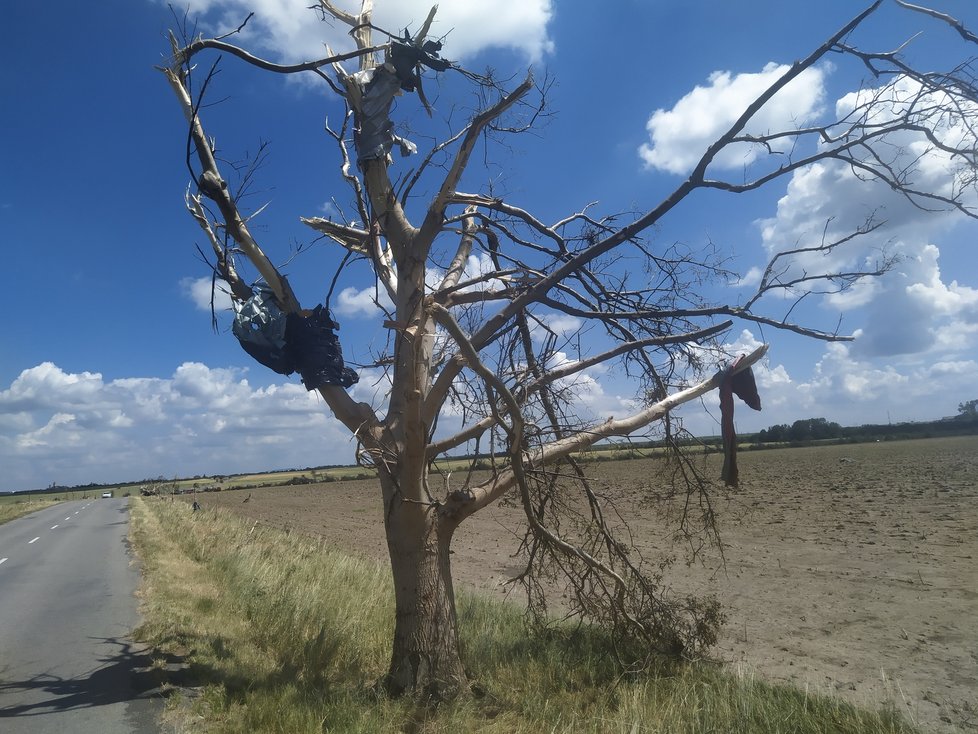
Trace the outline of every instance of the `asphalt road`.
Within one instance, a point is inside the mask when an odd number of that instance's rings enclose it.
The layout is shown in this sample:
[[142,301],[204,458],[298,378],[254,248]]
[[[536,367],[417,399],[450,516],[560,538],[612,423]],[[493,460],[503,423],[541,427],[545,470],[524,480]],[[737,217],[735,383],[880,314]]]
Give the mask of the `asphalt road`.
[[126,543],[129,519],[128,498],[115,498],[65,502],[0,526],[0,733],[9,734],[151,732],[158,732],[157,717],[162,708],[160,697],[139,683],[149,659],[131,644],[129,634],[139,621],[134,594],[139,576]]

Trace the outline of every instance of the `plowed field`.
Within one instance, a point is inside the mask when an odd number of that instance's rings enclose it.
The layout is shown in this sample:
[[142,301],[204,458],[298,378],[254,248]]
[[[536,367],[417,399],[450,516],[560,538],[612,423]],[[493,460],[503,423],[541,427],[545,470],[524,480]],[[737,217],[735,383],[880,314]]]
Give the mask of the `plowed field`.
[[[675,590],[716,593],[730,618],[714,655],[767,679],[791,683],[873,706],[890,699],[928,731],[978,731],[978,437],[746,452],[740,454],[741,488],[716,497],[725,565],[714,548],[690,566],[678,562],[668,576]],[[224,506],[260,523],[319,536],[341,549],[386,559],[379,493],[374,482],[361,481],[200,494],[202,506]],[[524,528],[519,508],[493,506],[462,525],[454,542],[453,568],[457,583],[503,595],[510,589],[505,583],[521,566],[515,555]],[[669,548],[671,531],[651,498],[663,488],[659,463],[652,458],[590,465],[602,495],[627,518],[636,544],[646,558]],[[713,455],[702,459],[710,477],[719,473],[719,458]]]

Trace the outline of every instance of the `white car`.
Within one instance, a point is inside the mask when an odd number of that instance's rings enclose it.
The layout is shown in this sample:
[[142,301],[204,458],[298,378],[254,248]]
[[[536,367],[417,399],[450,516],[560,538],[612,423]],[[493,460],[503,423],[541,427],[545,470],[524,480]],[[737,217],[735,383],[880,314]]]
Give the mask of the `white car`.
[[101,498],[112,498],[114,493],[110,491],[106,491],[101,494]]

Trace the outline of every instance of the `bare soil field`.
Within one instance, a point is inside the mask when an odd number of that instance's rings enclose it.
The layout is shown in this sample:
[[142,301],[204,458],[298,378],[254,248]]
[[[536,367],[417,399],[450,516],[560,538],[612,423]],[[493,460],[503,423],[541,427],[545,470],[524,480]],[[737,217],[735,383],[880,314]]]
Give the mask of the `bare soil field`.
[[[745,672],[876,707],[889,700],[928,732],[978,732],[978,436],[747,452],[740,453],[741,488],[725,492],[717,488],[717,506],[725,563],[714,547],[691,564],[677,563],[667,576],[675,591],[716,594],[729,617],[714,656]],[[257,522],[322,537],[331,546],[385,560],[380,494],[372,480],[201,494],[197,497],[204,507],[224,506]],[[515,554],[524,528],[519,508],[496,505],[465,522],[455,537],[453,567],[456,583],[521,600],[520,591],[505,583],[522,568]],[[662,490],[661,460],[643,459],[590,465],[602,495],[627,518],[638,549],[648,559],[670,549],[672,530],[650,498]],[[708,477],[719,475],[719,456],[702,457]]]

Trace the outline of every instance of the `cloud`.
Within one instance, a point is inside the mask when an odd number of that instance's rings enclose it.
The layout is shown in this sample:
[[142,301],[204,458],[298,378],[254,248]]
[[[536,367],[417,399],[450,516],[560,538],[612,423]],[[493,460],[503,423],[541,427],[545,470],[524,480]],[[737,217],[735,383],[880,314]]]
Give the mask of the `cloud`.
[[183,363],[169,378],[128,378],[106,381],[99,373],[68,373],[49,361],[23,371],[0,395],[0,461],[5,471],[0,480],[0,490],[26,489],[51,484],[132,481],[147,477],[220,473],[352,462],[354,452],[346,430],[334,420],[318,395],[291,381],[258,389],[250,384],[241,369],[212,368],[196,362]]
[[582,319],[571,315],[553,312],[535,314],[535,318],[529,321],[531,338],[534,342],[541,343],[552,336],[551,334],[555,335],[559,344],[569,339],[580,332],[585,323]]
[[[975,206],[973,158],[965,159],[950,152],[955,149],[973,150],[977,141],[974,128],[970,122],[978,112],[978,103],[962,95],[955,97],[944,92],[926,91],[920,82],[905,76],[897,76],[892,81],[877,88],[862,89],[843,96],[836,104],[836,115],[839,122],[832,131],[833,135],[847,133],[853,125],[858,132],[863,124],[876,131],[894,123],[900,123],[894,131],[889,132],[875,145],[872,153],[860,147],[853,149],[856,155],[861,151],[865,160],[889,165],[909,188],[948,197],[964,195],[965,203]],[[919,197],[918,202],[934,207],[934,202]],[[919,127],[928,128],[932,133],[926,136],[918,131]]]
[[[933,420],[957,414],[956,405],[976,395],[973,377],[978,371],[978,361],[972,358],[947,360],[916,356],[894,357],[863,356],[852,343],[812,343],[801,350],[781,340],[773,341],[767,356],[753,367],[763,410],[757,413],[737,402],[735,414],[738,432],[755,431],[778,424],[790,424],[797,420],[822,417],[846,426],[914,420]],[[719,396],[714,390],[699,401],[688,402],[677,410],[686,428],[696,435],[719,434]],[[724,347],[728,354],[747,353],[762,343],[746,328]],[[797,358],[800,353],[813,354],[810,364]],[[714,363],[708,360],[708,373]]]
[[[256,14],[239,37],[241,43],[256,45],[272,58],[294,61],[325,57],[324,43],[328,43],[336,51],[352,50],[352,42],[348,34],[348,27],[337,21],[321,22],[307,0],[190,0],[191,14],[200,13],[203,17],[208,33],[221,33],[236,29],[251,11]],[[451,60],[463,60],[489,48],[515,49],[533,63],[554,49],[548,34],[548,26],[554,15],[553,0],[497,0],[491,3],[476,3],[469,0],[442,0],[429,35],[436,38],[445,36],[443,55]],[[378,4],[372,20],[375,25],[395,33],[408,29],[415,33],[423,23],[432,4],[426,0],[400,0],[396,2]],[[356,12],[360,3],[338,1],[336,5],[349,12]]]
[[761,281],[763,274],[763,269],[759,267],[755,266],[749,269],[746,273],[731,283],[732,287],[756,287]]
[[854,354],[865,356],[881,356],[930,352],[959,352],[976,346],[975,330],[978,325],[978,290],[952,282],[948,284],[943,283],[939,263],[939,249],[933,245],[908,245],[902,242],[895,250],[903,256],[895,272],[876,282],[872,301],[866,305],[863,325],[853,348]]
[[[464,266],[458,282],[463,283],[492,273],[496,269],[489,253],[477,252],[469,255]],[[425,280],[426,287],[431,291],[439,288],[447,271],[446,267],[426,267]],[[463,287],[459,292],[471,292],[491,287],[491,283],[484,281]]]
[[[378,283],[377,287],[371,286],[361,289],[354,287],[346,287],[338,294],[334,308],[340,316],[375,318],[382,316],[382,312],[375,301],[379,299],[380,305],[388,311],[393,312],[394,306],[385,289]],[[463,269],[460,282],[477,278],[493,271],[494,267],[488,254],[476,253],[469,256]],[[425,285],[430,290],[436,289],[444,278],[445,268],[427,267],[425,275]],[[483,282],[460,289],[460,293],[485,287]]]
[[59,429],[69,426],[75,422],[75,415],[68,413],[55,413],[44,426],[33,431],[28,431],[17,436],[17,446],[22,449],[32,448],[40,446],[48,446],[51,438],[60,432],[63,438],[70,436],[70,443],[77,443],[78,435],[75,431],[67,432]]
[[[799,253],[785,263],[784,280],[797,276],[874,269],[888,257],[896,258],[891,270],[884,277],[864,280],[845,292],[826,295],[821,301],[834,325],[840,314],[847,314],[847,323],[855,323],[859,337],[851,348],[853,354],[864,358],[964,350],[975,346],[974,332],[966,327],[978,321],[978,290],[956,280],[945,284],[939,264],[941,249],[962,246],[954,230],[963,224],[964,216],[954,211],[933,212],[934,204],[918,208],[890,186],[855,175],[851,167],[839,161],[828,160],[794,172],[774,216],[757,222],[768,258],[783,250],[810,248],[846,237],[871,221],[879,225],[875,231],[857,237],[831,252]],[[934,114],[935,104],[941,102],[934,95],[922,94],[918,83],[899,77],[887,85],[844,95],[835,105],[837,119],[849,122],[865,113],[868,100],[873,100],[872,124],[883,124],[919,108],[916,121],[932,127],[938,144],[974,146],[974,134],[967,130],[960,117]],[[914,131],[900,131],[887,137],[881,146],[886,164],[903,173],[914,188],[943,195],[964,193],[965,205],[978,205],[973,193],[961,188],[972,174],[926,137]],[[952,323],[959,338],[950,338]]]
[[606,420],[612,418],[623,418],[638,411],[641,407],[633,394],[623,394],[613,390],[609,391],[592,371],[587,370],[572,378],[573,389],[577,397],[574,409],[584,417],[593,420]]
[[[939,217],[917,210],[917,219],[899,227],[888,223],[872,234],[856,239],[830,254],[797,256],[786,276],[803,271],[810,274],[840,272],[857,268],[874,269],[885,255],[896,259],[891,270],[882,277],[863,280],[847,291],[825,297],[824,306],[840,313],[851,312],[850,320],[859,324],[860,337],[853,349],[867,357],[922,352],[936,346],[939,330],[951,320],[976,321],[978,290],[954,281],[944,284],[939,266],[940,248],[931,241],[943,235],[952,216]],[[907,202],[896,202],[888,188],[860,181],[839,167],[817,166],[796,176],[789,186],[788,195],[779,202],[777,217],[762,223],[762,240],[769,254],[783,248],[817,245],[825,232],[829,241],[861,227],[870,209],[885,218],[894,206],[901,211],[900,218],[906,218]]]
[[917,281],[906,288],[908,296],[928,304],[933,313],[937,314],[963,317],[972,322],[978,322],[978,290],[959,284],[955,279],[949,284],[943,283],[938,265],[939,251],[935,246],[929,245],[924,248],[917,261],[920,266]]
[[[919,242],[923,244],[952,228],[963,216],[946,210],[943,216],[933,216],[933,209],[951,209],[934,202],[917,201],[924,207],[913,206],[906,197],[885,184],[855,175],[849,165],[839,161],[828,160],[793,172],[786,195],[779,201],[776,217],[761,222],[764,243],[770,252],[794,246],[812,246],[824,238],[830,241],[849,234],[870,219],[886,224],[872,236],[860,238],[863,248],[842,248],[828,258],[827,265],[833,269],[858,261],[858,255],[866,251],[866,243],[878,249],[889,241]],[[903,77],[879,88],[846,94],[836,104],[836,116],[845,124],[862,114],[867,100],[872,98],[875,112],[868,124],[883,125],[905,114],[911,99],[923,110],[912,122],[932,128],[936,145],[923,134],[909,130],[890,133],[876,146],[884,164],[899,172],[913,189],[945,196],[964,193],[963,204],[973,207],[978,205],[974,192],[962,190],[962,181],[973,181],[973,170],[967,163],[950,157],[941,147],[947,145],[973,148],[978,141],[960,118],[933,111],[942,102],[933,95],[921,95],[920,85]],[[966,111],[969,105],[959,103]]]
[[182,294],[193,302],[197,309],[211,313],[212,293],[214,308],[216,312],[228,311],[232,309],[232,303],[230,294],[222,281],[218,280],[212,284],[212,280],[209,276],[196,278],[187,276],[179,280],[179,286]]
[[[59,484],[130,481],[159,476],[187,476],[352,462],[354,446],[346,430],[332,418],[319,396],[290,381],[259,388],[249,383],[245,369],[214,368],[197,362],[182,363],[168,378],[134,377],[110,380],[95,372],[70,373],[48,361],[23,371],[0,395],[0,490],[24,489]],[[958,403],[975,397],[974,375],[978,373],[978,361],[968,356],[954,359],[910,356],[884,359],[861,354],[853,344],[828,343],[808,366],[788,366],[787,358],[796,358],[796,349],[776,342],[767,358],[754,367],[764,411],[737,410],[738,431],[751,431],[804,418],[821,417],[847,425],[916,419],[932,419],[955,414]],[[615,374],[587,370],[557,384],[573,394],[573,411],[592,419],[626,416],[637,409],[633,387],[616,380]],[[719,432],[716,391],[703,398],[678,408],[687,429],[700,436]],[[360,382],[350,390],[352,398],[379,406],[391,383],[384,370],[362,370]],[[751,330],[742,330],[726,347],[730,354],[749,352],[761,343]],[[441,436],[458,427],[458,417],[447,411],[438,428]],[[564,353],[557,353],[552,367],[574,361]],[[973,323],[969,336],[974,341],[978,328]]]
[[[441,3],[431,35],[438,36],[447,33],[445,55],[449,58],[465,58],[487,48],[504,48],[519,51],[533,62],[539,61],[544,55],[553,51],[554,45],[547,34],[547,27],[555,14],[552,0],[497,0],[491,3],[480,3],[469,0],[450,0]],[[431,5],[427,2],[402,2],[390,4],[390,10],[398,14],[391,16],[392,27],[416,26]]]
[[384,287],[378,284],[376,288],[372,286],[362,289],[351,287],[345,288],[338,294],[334,308],[338,315],[348,317],[380,317],[383,313],[377,304],[377,300],[386,309],[392,312],[394,307]]
[[30,411],[35,409],[69,407],[89,404],[103,390],[102,376],[98,373],[83,372],[75,374],[66,373],[51,362],[45,362],[35,367],[24,371],[15,379],[10,388],[0,393],[0,410],[14,412]]
[[[803,276],[875,270],[894,257],[890,272],[880,279],[864,280],[842,293],[825,293],[820,300],[830,330],[836,327],[840,313],[849,313],[861,336],[853,346],[853,354],[870,357],[973,348],[977,290],[967,283],[943,282],[939,265],[940,247],[949,247],[954,228],[965,218],[959,213],[925,211],[942,206],[918,197],[919,207],[886,184],[855,175],[850,165],[830,159],[793,172],[774,216],[758,222],[767,259],[782,251],[808,249],[842,240],[870,224],[878,227],[830,251],[800,252],[778,262],[782,282]],[[883,85],[842,95],[834,106],[836,123],[831,132],[841,136],[844,128],[859,124],[882,125],[905,118],[933,130],[933,140],[911,129],[894,131],[878,141],[881,163],[900,173],[912,188],[946,197],[961,195],[965,206],[976,207],[973,169],[967,162],[947,154],[946,145],[973,149],[977,140],[966,119],[978,111],[973,103],[926,92],[912,79],[898,77]],[[710,143],[787,67],[768,64],[761,74],[713,73],[708,86],[695,88],[670,110],[658,110],[648,121],[651,143],[642,147],[641,155],[649,166],[675,173],[686,173]],[[801,77],[776,95],[749,124],[748,133],[793,127],[822,113],[824,74],[817,68],[803,86]],[[761,151],[742,147],[718,158],[714,165],[727,168],[750,165]],[[814,281],[796,288],[793,296],[826,290],[826,281]],[[754,265],[735,286],[755,285],[762,270]],[[961,115],[940,112],[956,105]],[[792,298],[783,292],[770,297]]]
[[[657,109],[646,122],[651,141],[640,146],[639,153],[646,166],[676,174],[687,174],[699,160],[708,147],[734,123],[755,99],[790,68],[780,64],[767,63],[761,72],[734,74],[728,71],[717,71],[710,75],[707,86],[697,86],[677,102],[671,110]],[[751,119],[746,128],[747,133],[761,134],[799,127],[819,114],[824,96],[824,70],[810,67],[778,93]],[[762,154],[763,148],[742,143],[727,147],[714,161],[714,165],[723,168],[738,168],[749,165]]]
[[329,221],[344,222],[352,226],[359,226],[359,222],[354,221],[350,222],[347,222],[343,212],[335,202],[335,200],[331,200],[323,203],[319,208],[320,212],[326,216]]
[[[904,198],[883,184],[858,178],[842,163],[831,161],[813,165],[792,174],[786,193],[778,202],[775,216],[757,221],[767,258],[779,252],[815,247],[840,240],[871,224],[878,225],[875,230],[856,237],[832,251],[799,253],[779,261],[782,282],[801,276],[877,269],[889,256],[898,258],[895,269],[885,279],[865,279],[849,290],[825,297],[825,305],[842,312],[864,307],[877,301],[893,279],[905,278],[907,266],[918,259],[932,236],[938,235],[953,223],[953,216],[938,217],[911,207]],[[825,283],[814,283],[811,287],[818,288]]]
[[932,361],[925,359],[910,359],[902,361],[861,358],[853,346],[842,343],[828,344],[811,377],[797,384],[795,394],[810,414],[797,417],[819,417],[813,413],[833,412],[831,419],[844,424],[883,423],[889,420],[906,420],[908,416],[935,419],[954,414],[956,405],[974,393],[973,378],[978,366],[974,360]]

